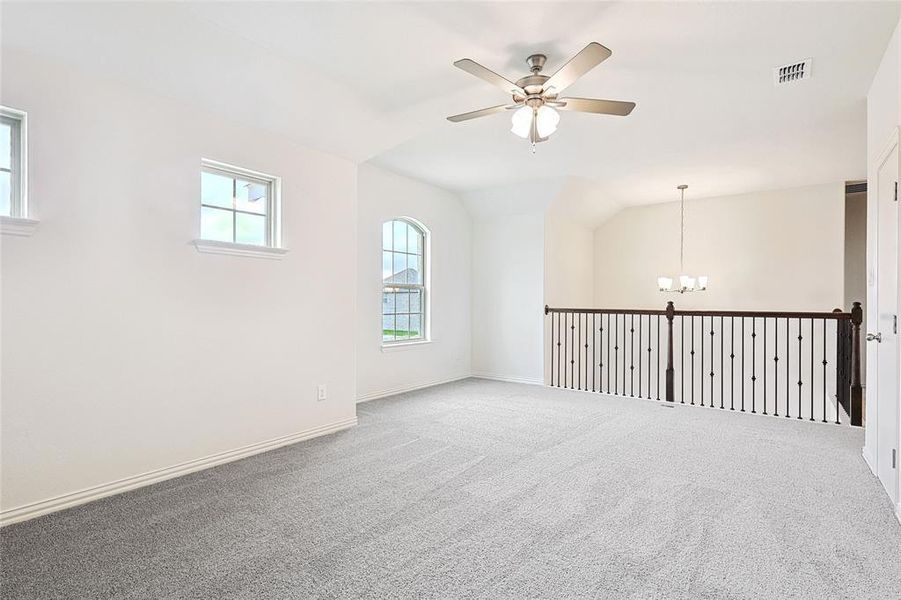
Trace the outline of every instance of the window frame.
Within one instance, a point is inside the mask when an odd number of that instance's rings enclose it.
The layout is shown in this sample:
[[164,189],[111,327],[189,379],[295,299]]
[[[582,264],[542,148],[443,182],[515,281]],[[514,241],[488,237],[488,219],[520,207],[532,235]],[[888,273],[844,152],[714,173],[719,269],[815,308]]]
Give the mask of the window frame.
[[0,167],[2,171],[10,173],[10,215],[1,215],[7,219],[29,220],[28,189],[28,146],[27,113],[4,105],[0,105],[0,122],[7,122],[11,127],[11,143],[10,170]]
[[[388,217],[380,223],[380,256],[386,251],[384,247],[384,225],[392,223],[392,247],[390,251],[393,257],[395,252],[394,245],[393,223],[402,222],[416,229],[422,237],[422,253],[420,258],[422,271],[421,284],[398,283],[392,284],[385,284],[383,275],[381,279],[381,285],[379,319],[379,328],[382,350],[386,350],[431,343],[430,277],[431,273],[430,252],[431,233],[429,229],[421,222],[411,217],[404,216]],[[422,332],[419,337],[402,339],[384,340],[384,293],[389,288],[396,289],[419,290],[421,294],[421,322]],[[396,305],[394,315],[397,315]]]
[[[196,241],[199,249],[201,245],[208,247],[233,247],[243,249],[246,253],[257,249],[263,252],[283,249],[281,238],[281,177],[214,160],[203,158],[201,162],[201,180],[203,172],[224,176],[235,180],[239,179],[267,186],[268,190],[265,215],[216,205],[204,204],[202,194],[198,205],[198,237]],[[214,240],[202,237],[201,214],[204,207],[230,212],[232,217],[232,241]],[[235,241],[236,229],[236,219],[238,214],[246,214],[256,216],[266,216],[265,244],[249,244]]]

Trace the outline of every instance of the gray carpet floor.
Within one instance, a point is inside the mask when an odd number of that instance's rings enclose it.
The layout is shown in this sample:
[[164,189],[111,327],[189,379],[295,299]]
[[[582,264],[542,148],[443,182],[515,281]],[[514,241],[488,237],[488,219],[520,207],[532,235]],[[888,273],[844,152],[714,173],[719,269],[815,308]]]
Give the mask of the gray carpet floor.
[[861,459],[862,430],[697,408],[490,381],[467,380],[359,405],[360,426],[0,530],[3,598],[285,599],[290,598],[516,598],[901,599],[901,530],[885,495]]

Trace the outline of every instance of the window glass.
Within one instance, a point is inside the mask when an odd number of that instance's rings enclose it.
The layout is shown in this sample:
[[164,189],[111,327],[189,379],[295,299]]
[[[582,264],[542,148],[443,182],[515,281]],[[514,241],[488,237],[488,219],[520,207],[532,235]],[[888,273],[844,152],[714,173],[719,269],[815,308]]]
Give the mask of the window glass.
[[263,174],[257,180],[257,174],[244,175],[245,170],[205,161],[201,175],[201,239],[259,246],[276,245],[278,241],[269,239],[276,235],[274,204],[273,200],[277,178],[266,180]]
[[425,232],[412,222],[402,219],[395,219],[382,224],[382,277],[383,283],[382,306],[382,343],[398,342],[426,339],[425,325],[426,321],[425,282]]

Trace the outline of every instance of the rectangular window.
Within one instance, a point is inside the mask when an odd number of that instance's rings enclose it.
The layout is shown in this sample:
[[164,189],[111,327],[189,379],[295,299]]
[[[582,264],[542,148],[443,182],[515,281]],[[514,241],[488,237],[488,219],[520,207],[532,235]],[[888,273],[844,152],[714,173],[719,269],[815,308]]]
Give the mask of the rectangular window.
[[27,174],[26,113],[6,107],[0,106],[0,216],[23,218],[27,218]]
[[280,179],[276,177],[208,160],[203,160],[201,175],[200,237],[204,240],[276,248],[280,246],[278,217]]

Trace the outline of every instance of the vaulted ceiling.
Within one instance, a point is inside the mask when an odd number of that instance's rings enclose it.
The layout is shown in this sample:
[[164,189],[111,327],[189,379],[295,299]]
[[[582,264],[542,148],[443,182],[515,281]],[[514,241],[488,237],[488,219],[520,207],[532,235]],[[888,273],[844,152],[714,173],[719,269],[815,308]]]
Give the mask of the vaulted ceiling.
[[[24,4],[2,4],[2,45],[53,57],[203,108],[235,121],[277,132],[314,148],[374,164],[459,192],[558,180],[572,182],[607,202],[625,205],[673,200],[675,184],[689,182],[694,197],[787,187],[865,177],[865,94],[901,11],[899,2],[795,3],[526,3],[236,2],[232,3]],[[635,101],[638,108],[626,118],[564,112],[558,131],[532,155],[527,142],[509,133],[509,113],[458,124],[447,123],[445,116],[505,102],[503,93],[451,66],[453,61],[467,56],[513,79],[526,74],[525,57],[537,51],[548,55],[547,73],[554,70],[590,41],[598,41],[613,50],[613,56],[568,90],[571,95]],[[772,67],[812,57],[813,78],[782,87],[773,86]]]

